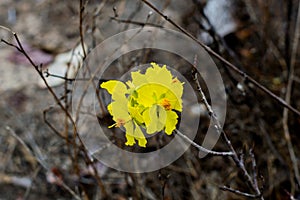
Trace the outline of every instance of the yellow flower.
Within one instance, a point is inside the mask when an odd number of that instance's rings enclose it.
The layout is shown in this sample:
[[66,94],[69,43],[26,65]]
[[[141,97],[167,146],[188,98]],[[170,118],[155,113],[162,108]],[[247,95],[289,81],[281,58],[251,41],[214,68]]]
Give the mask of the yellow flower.
[[119,81],[111,80],[112,81],[108,81],[101,84],[101,87],[106,89],[111,95],[112,93],[112,98],[114,101],[107,106],[109,113],[113,116],[113,120],[117,123],[109,127],[117,126],[115,127],[121,127],[123,126],[126,130],[126,135],[127,142],[124,144],[131,146],[135,144],[135,139],[139,140],[138,141],[138,145],[142,147],[146,147],[147,139],[146,141],[145,137],[142,132],[139,125],[135,122],[130,114],[129,110],[131,110],[131,108],[128,104],[128,100],[126,96],[127,92],[127,89],[125,84]]
[[113,117],[113,120],[116,122],[113,126],[126,128],[126,136],[127,140],[126,144],[131,146],[135,144],[135,139],[138,140],[138,145],[145,147],[147,142],[141,128],[142,127],[146,130],[147,134],[152,134],[164,130],[165,133],[169,135],[175,130],[178,116],[175,111],[182,112],[182,105],[183,83],[179,81],[176,77],[174,78],[171,73],[166,67],[165,65],[161,67],[155,63],[151,63],[152,67],[147,68],[145,74],[141,74],[139,70],[131,73],[132,81],[127,81],[126,84],[115,80],[111,80],[101,84],[101,87],[106,89],[112,96],[113,102],[108,105],[108,110]]

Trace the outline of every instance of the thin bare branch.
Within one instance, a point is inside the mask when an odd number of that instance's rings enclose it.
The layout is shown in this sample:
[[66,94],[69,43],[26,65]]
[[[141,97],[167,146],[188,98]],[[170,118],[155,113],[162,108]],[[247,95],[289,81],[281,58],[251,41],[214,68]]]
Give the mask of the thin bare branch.
[[112,20],[122,23],[132,24],[134,25],[138,25],[143,27],[146,26],[150,26],[160,28],[165,28],[161,25],[155,24],[154,23],[144,22],[137,21],[125,19],[126,20],[115,17],[111,17]]
[[255,195],[244,192],[234,189],[233,189],[229,187],[224,186],[220,186],[219,188],[224,191],[228,191],[238,195],[246,197],[256,199],[261,197],[259,195]]
[[208,111],[209,114],[215,125],[216,130],[218,133],[222,133],[222,135],[226,143],[232,154],[232,158],[238,168],[242,171],[245,178],[245,179],[250,187],[254,190],[256,194],[254,195],[260,197],[260,199],[263,199],[262,194],[257,184],[257,180],[254,181],[252,177],[250,175],[245,166],[243,156],[239,157],[236,151],[232,145],[231,142],[227,136],[227,135],[223,129],[215,113],[212,108],[208,102],[199,82],[198,77],[198,72],[196,67],[194,66],[197,66],[197,57],[195,57],[194,63],[193,67],[194,67],[193,71],[194,79],[201,97],[201,99],[205,106]]
[[197,148],[200,151],[216,156],[233,156],[233,153],[231,152],[218,152],[210,150],[207,149],[199,145],[193,141],[185,135],[178,130],[176,129],[175,131],[177,135],[178,135],[189,143],[193,146]]
[[80,0],[79,10],[80,8],[79,17],[79,26],[80,40],[83,52],[84,57],[84,59],[87,55],[84,43],[83,25],[83,16],[86,4],[85,6],[85,3],[82,1],[84,0]]
[[265,93],[275,100],[283,106],[287,108],[300,117],[300,111],[293,107],[281,98],[276,95],[271,91],[264,86],[262,85],[250,76],[236,67],[236,66],[231,63],[218,54],[213,50],[202,42],[196,38],[190,33],[179,25],[166,15],[164,14],[152,4],[149,1],[145,0],[140,0],[143,2],[151,8],[157,13],[183,33],[187,36],[193,40],[202,47],[210,54],[219,60],[232,70],[243,77],[245,80],[251,83]]
[[58,136],[64,139],[65,139],[65,135],[64,137],[60,132],[60,131],[57,130],[50,122],[47,118],[47,114],[51,109],[52,111],[53,107],[50,107],[44,110],[43,111],[43,119],[44,121],[51,130]]
[[251,158],[252,168],[253,178],[253,182],[256,188],[258,188],[257,177],[257,167],[255,158],[252,147],[249,151],[250,156]]

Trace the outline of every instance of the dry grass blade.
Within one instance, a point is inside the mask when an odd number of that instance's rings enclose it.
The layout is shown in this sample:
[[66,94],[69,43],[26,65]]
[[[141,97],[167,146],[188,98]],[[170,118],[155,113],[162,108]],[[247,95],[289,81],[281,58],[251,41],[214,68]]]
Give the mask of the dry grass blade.
[[[290,65],[289,70],[288,81],[286,89],[285,101],[290,105],[292,92],[292,87],[294,80],[295,65],[297,53],[300,31],[300,2],[299,0],[298,7],[297,19],[296,23],[294,37],[292,41],[292,49]],[[284,108],[283,115],[282,124],[283,122],[284,137],[287,143],[288,149],[292,163],[292,165],[294,173],[298,186],[300,185],[300,175],[299,171],[297,158],[295,154],[295,153],[291,139],[288,122],[288,109]],[[295,188],[291,189],[295,191]]]

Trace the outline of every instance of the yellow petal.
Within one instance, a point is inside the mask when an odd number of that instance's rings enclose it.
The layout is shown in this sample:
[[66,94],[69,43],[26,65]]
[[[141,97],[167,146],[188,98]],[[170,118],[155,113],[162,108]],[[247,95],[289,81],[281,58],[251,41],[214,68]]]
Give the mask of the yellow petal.
[[113,93],[116,86],[120,81],[115,80],[112,80],[104,82],[100,85],[100,87],[105,89],[111,94]]
[[150,98],[153,94],[154,93],[159,97],[164,94],[167,94],[166,98],[167,98],[171,101],[172,109],[179,110],[177,111],[182,111],[182,102],[181,100],[183,92],[183,83],[178,80],[178,78],[173,78],[171,72],[166,68],[166,64],[162,67],[155,63],[151,63],[152,67],[150,67],[146,70],[145,77],[147,78],[148,84],[144,85],[137,89],[139,91],[142,100],[139,100],[139,103],[143,104],[144,102],[148,106],[155,103],[153,103],[153,98]]
[[149,67],[146,71],[145,76],[146,76],[149,83],[153,82],[158,84],[160,83],[164,85],[167,83],[171,83],[172,81],[172,75],[170,71],[166,68],[166,65],[165,65],[162,67],[161,67],[155,63],[151,63],[152,67]]
[[144,135],[139,126],[135,123],[135,125],[134,138],[138,140],[138,145],[141,147],[146,147],[147,141]]
[[144,74],[141,74],[140,71],[135,71],[137,72],[131,72],[132,82],[135,87],[137,87],[146,83],[147,83],[147,80]]
[[148,134],[153,134],[153,133],[161,131],[164,127],[167,119],[167,115],[166,112],[162,106],[156,105],[154,105],[150,108],[145,110],[143,114],[143,118],[146,126],[146,130]]
[[137,122],[141,124],[142,122],[143,124],[143,118],[138,107],[133,107],[129,106],[129,111],[132,118],[134,118]]
[[113,116],[113,120],[116,122],[118,122],[118,120],[122,120],[126,122],[130,120],[131,118],[128,111],[127,105],[126,103],[124,107],[124,105],[121,101],[121,103],[117,101],[115,101],[110,104],[111,106],[111,115]]
[[136,91],[138,95],[138,98],[136,100],[137,102],[145,107],[150,107],[157,102],[156,101],[154,97],[155,96],[157,96],[157,88],[154,87],[153,84],[145,84],[137,89]]
[[167,114],[167,118],[165,128],[165,132],[167,135],[171,135],[174,130],[176,129],[176,125],[178,121],[178,119],[177,121],[178,115],[177,116],[176,112],[172,111],[168,111],[166,112]]
[[183,87],[184,83],[179,81],[177,77],[173,79],[172,80],[170,89],[173,91],[176,96],[181,98],[181,97],[183,93]]
[[147,141],[144,135],[139,126],[135,122],[131,121],[128,122],[128,123],[124,125],[124,126],[126,130],[126,135],[127,142],[124,144],[128,146],[132,146],[136,143],[135,140],[139,141],[138,142],[138,145],[142,147],[146,147]]
[[181,98],[177,98],[177,96],[171,95],[166,95],[166,100],[167,98],[170,102],[171,106],[171,108],[181,112],[182,110],[182,100]]
[[130,146],[132,146],[136,143],[134,137],[134,126],[132,121],[130,121],[124,125],[124,126],[126,130],[126,132],[125,136],[127,140],[125,144],[125,145]]
[[133,146],[136,142],[135,143],[134,137],[128,134],[125,135],[125,136],[127,140],[125,144],[125,145],[129,146]]
[[107,107],[108,112],[109,110],[110,115],[112,115],[112,104],[110,103]]
[[127,93],[127,89],[126,85],[122,82],[115,80],[112,80],[105,82],[100,85],[100,87],[106,89],[111,95],[112,93],[112,98],[113,100],[117,100],[120,99],[125,98],[125,94]]
[[143,120],[147,128],[147,126],[149,126],[151,120],[149,110],[151,109],[147,108],[146,108],[142,114]]
[[170,102],[171,106],[171,109],[176,109],[174,110],[182,111],[182,102],[181,98],[180,98],[174,94],[170,89],[166,94],[165,92],[165,96],[164,99],[166,99]]
[[[149,83],[154,83],[159,84],[162,86],[156,91],[159,91],[169,93],[170,99],[173,103],[173,107],[171,108],[178,110],[178,111],[182,111],[182,102],[181,100],[183,92],[183,83],[178,80],[178,78],[173,78],[171,72],[167,69],[165,65],[162,67],[158,67],[160,66],[155,63],[151,63],[152,67],[147,69],[146,74],[145,74]],[[163,86],[166,89],[162,89]]]

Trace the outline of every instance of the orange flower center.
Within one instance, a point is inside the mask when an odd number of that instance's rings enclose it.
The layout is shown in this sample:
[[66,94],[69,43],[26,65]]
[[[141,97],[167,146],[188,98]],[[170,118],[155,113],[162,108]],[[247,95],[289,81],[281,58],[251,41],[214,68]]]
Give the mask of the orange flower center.
[[116,126],[116,127],[120,127],[124,125],[125,125],[126,121],[123,119],[117,119]]
[[171,110],[171,105],[169,100],[165,98],[163,99],[162,100],[160,103],[166,110]]

